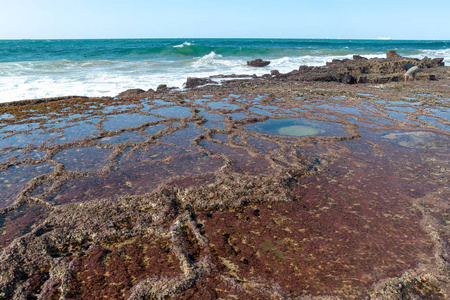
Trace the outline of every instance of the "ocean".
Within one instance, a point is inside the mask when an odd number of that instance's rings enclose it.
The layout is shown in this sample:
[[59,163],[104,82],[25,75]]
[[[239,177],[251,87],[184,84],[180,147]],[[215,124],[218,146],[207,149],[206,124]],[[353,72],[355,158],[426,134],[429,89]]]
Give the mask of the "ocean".
[[[206,77],[219,74],[229,75],[234,74],[263,75],[274,69],[284,73],[297,69],[301,65],[320,66],[334,59],[351,58],[356,54],[370,58],[377,57],[384,58],[387,50],[394,50],[401,55],[420,59],[424,57],[444,57],[447,66],[450,62],[450,41],[400,40],[267,39],[203,39],[188,38],[184,39],[117,39],[95,40],[0,40],[0,102],[73,95],[98,97],[103,96],[114,96],[127,89],[138,88],[145,90],[154,89],[161,84],[182,88],[188,77]],[[263,68],[254,68],[246,66],[246,61],[256,59],[270,60],[271,64]]]

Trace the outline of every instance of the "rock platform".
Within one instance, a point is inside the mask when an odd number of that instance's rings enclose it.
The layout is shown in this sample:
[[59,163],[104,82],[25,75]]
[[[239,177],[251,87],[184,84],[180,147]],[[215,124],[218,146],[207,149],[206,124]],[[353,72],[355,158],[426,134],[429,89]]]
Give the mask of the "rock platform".
[[[354,84],[344,84],[339,80],[312,80],[321,76],[322,68],[285,75],[270,75],[247,80],[240,79],[181,91],[160,87],[157,91],[137,89],[113,98],[64,97],[0,106],[0,286],[0,299],[101,299],[409,299],[447,299],[450,294],[450,231],[449,218],[450,76],[448,67],[439,66],[420,69],[423,74],[434,75],[434,80],[420,76],[417,84],[396,82],[391,72],[381,73],[385,64],[397,68],[386,60],[380,61],[379,72],[353,73]],[[347,71],[352,62],[333,62],[327,67]],[[390,75],[392,80],[361,80]]]

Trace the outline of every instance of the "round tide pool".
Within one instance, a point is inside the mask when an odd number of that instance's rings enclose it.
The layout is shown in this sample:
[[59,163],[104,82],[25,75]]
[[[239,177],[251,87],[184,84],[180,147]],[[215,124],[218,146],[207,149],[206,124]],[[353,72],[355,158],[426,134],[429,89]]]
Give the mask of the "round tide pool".
[[270,119],[263,122],[246,125],[248,130],[272,135],[293,136],[297,137],[314,136],[347,136],[347,133],[341,124],[330,122],[319,121],[301,118],[297,119]]

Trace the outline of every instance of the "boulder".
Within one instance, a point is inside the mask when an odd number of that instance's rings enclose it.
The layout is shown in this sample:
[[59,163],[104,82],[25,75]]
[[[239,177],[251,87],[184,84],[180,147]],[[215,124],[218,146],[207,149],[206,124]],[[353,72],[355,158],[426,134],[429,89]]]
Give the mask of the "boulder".
[[135,96],[142,93],[145,93],[145,91],[141,89],[129,89],[117,95],[118,98],[122,98],[126,97]]
[[262,67],[266,66],[270,64],[270,61],[264,61],[261,59],[256,59],[252,61],[247,61],[247,65],[249,66],[256,67]]
[[392,50],[388,50],[386,54],[387,59],[393,59],[404,58],[395,52],[397,51]]
[[353,60],[368,60],[368,58],[363,57],[359,55],[353,55]]
[[168,92],[174,89],[176,89],[176,87],[167,87],[167,85],[165,84],[160,84],[157,88],[156,93],[163,93]]
[[189,77],[184,85],[184,87],[189,89],[192,88],[210,83],[214,83],[213,81],[208,78],[195,78]]
[[273,76],[279,76],[280,74],[281,73],[277,70],[273,70],[269,73]]

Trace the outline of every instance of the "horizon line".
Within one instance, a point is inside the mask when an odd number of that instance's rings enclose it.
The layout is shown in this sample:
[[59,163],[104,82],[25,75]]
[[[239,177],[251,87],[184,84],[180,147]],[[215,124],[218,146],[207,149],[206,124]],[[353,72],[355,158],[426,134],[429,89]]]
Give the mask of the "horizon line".
[[450,39],[410,39],[378,37],[376,38],[339,38],[319,37],[315,37],[311,38],[305,37],[300,38],[298,37],[112,37],[107,37],[103,38],[0,38],[1,41],[9,40],[13,41],[30,40],[137,40],[142,39],[140,40],[173,39],[235,39],[244,39],[265,40],[269,40],[273,39],[280,40],[290,40],[288,39],[297,40],[363,40],[386,41],[450,41]]

